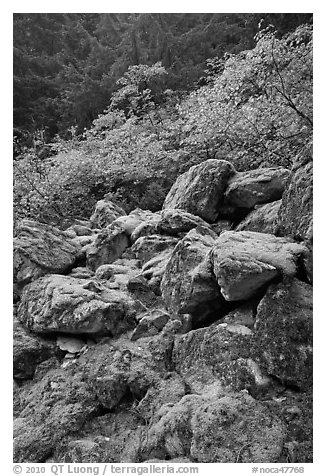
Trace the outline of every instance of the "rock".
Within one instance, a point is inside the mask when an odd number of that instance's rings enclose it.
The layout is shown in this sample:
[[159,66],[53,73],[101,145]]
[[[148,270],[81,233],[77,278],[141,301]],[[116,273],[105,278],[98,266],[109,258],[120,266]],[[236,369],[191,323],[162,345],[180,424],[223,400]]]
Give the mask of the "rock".
[[80,249],[66,233],[52,226],[43,224],[30,220],[22,220],[18,227],[18,236],[14,240],[14,281],[21,287],[34,280],[49,273],[67,273],[73,266],[79,253]]
[[125,211],[120,207],[115,204],[108,199],[104,198],[104,199],[97,202],[94,212],[90,218],[90,221],[92,228],[104,228],[111,224],[116,219],[121,216],[126,215]]
[[85,246],[89,245],[94,242],[95,238],[95,236],[91,235],[88,235],[84,236],[76,236],[73,240],[76,245],[81,248],[85,247]]
[[225,323],[235,325],[242,325],[247,327],[252,330],[254,326],[256,315],[256,309],[257,305],[256,301],[249,301],[233,310],[229,312],[223,317],[222,321]]
[[250,389],[251,387],[260,386],[262,382],[256,380],[251,361],[249,361],[253,331],[247,327],[241,324],[214,323],[210,327],[193,330],[184,335],[176,336],[173,352],[173,362],[176,370],[183,378],[193,393],[202,393],[208,385],[230,386],[234,390]]
[[235,170],[231,163],[221,160],[209,159],[202,163],[192,167],[186,172],[178,177],[167,196],[163,205],[163,209],[181,209],[198,216],[209,222],[214,222],[218,215],[218,210],[223,198],[223,195],[228,183],[229,179],[235,174]]
[[198,321],[208,313],[219,308],[221,301],[221,296],[209,262],[206,258],[218,238],[213,232],[203,227],[197,227],[189,232],[177,245],[174,249],[167,263],[161,284],[162,296],[167,308],[171,313],[180,314],[189,313],[193,315],[195,320]]
[[76,236],[85,236],[92,235],[93,232],[91,228],[88,226],[83,225],[79,224],[75,224],[71,226],[65,231],[67,232],[71,230],[75,233]]
[[160,412],[160,420],[149,428],[148,435],[142,448],[142,455],[144,460],[156,458],[162,460],[180,457],[186,457],[201,463],[237,463],[241,462],[252,463],[260,463],[277,461],[281,453],[285,436],[285,425],[261,404],[245,393],[230,393],[218,395],[214,392],[208,392],[204,395],[186,395],[174,406],[164,405]]
[[54,344],[50,342],[47,342],[32,335],[19,325],[15,324],[14,326],[13,341],[13,374],[15,379],[32,379],[36,368],[38,364],[48,359],[55,354]]
[[287,183],[278,214],[277,229],[277,234],[284,236],[291,236],[296,239],[303,240],[312,241],[313,231],[313,177],[312,144],[308,144],[297,157],[292,169],[290,177]]
[[260,206],[256,206],[254,210],[236,227],[235,231],[254,231],[262,233],[269,233],[273,234],[275,230],[277,219],[279,209],[281,204],[281,200],[280,200]]
[[58,336],[57,339],[57,344],[60,349],[64,351],[66,351],[70,353],[78,353],[84,348],[86,344],[84,340],[79,339],[75,337],[67,336]]
[[94,276],[94,272],[88,268],[82,267],[76,267],[78,268],[73,268],[69,275],[70,277],[84,279],[89,279],[93,277]]
[[168,249],[172,252],[173,249],[178,242],[178,239],[169,236],[153,235],[147,235],[139,238],[133,245],[131,249],[137,259],[143,264],[150,260],[162,252]]
[[247,231],[236,232],[230,231],[221,234],[217,239],[212,249],[210,257],[215,275],[224,298],[228,301],[234,301],[251,298],[265,284],[271,281],[278,276],[295,276],[298,272],[300,261],[307,250],[304,245],[295,243],[286,238],[282,238],[269,234]]
[[86,253],[87,265],[94,271],[100,266],[104,264],[110,264],[119,259],[129,245],[129,238],[124,229],[117,225],[110,225],[99,234],[97,236],[95,240],[87,249]]
[[172,249],[168,248],[155,256],[150,260],[146,262],[142,268],[140,276],[146,279],[148,284],[149,289],[153,291],[157,295],[161,295],[161,288],[160,288],[163,275],[164,275],[167,265],[172,254]]
[[84,381],[82,372],[77,366],[72,373],[62,369],[51,371],[44,376],[42,380],[38,382],[21,394],[23,402],[23,408],[19,416],[14,422],[14,462],[19,463],[26,462],[35,463],[44,461],[52,455],[55,447],[60,444],[63,439],[67,434],[76,432],[83,427],[88,420],[99,411],[100,405],[88,383]]
[[148,210],[143,210],[138,208],[134,210],[128,215],[119,217],[113,222],[123,228],[130,237],[136,229],[138,227],[142,224],[150,222],[153,223],[157,222],[160,218],[160,213],[154,213]]
[[157,225],[157,229],[158,233],[163,234],[174,236],[182,236],[190,230],[199,226],[210,228],[212,227],[209,224],[198,216],[192,214],[185,211],[181,209],[166,209],[161,212],[161,218]]
[[313,372],[312,363],[313,356],[312,352],[313,306],[312,286],[295,279],[288,282],[270,286],[267,292],[258,307],[251,355],[267,373],[276,377],[287,384],[291,384],[301,389],[305,389],[312,385]]
[[[162,304],[159,296],[154,293],[154,289],[156,292],[155,283],[148,281],[144,276],[140,275],[135,275],[137,276],[132,277],[128,280],[127,287],[128,291],[147,308],[151,308],[156,307]],[[160,278],[154,277],[154,280]]]
[[155,335],[161,331],[168,321],[170,316],[167,312],[161,309],[156,309],[140,315],[138,324],[136,328],[131,336],[131,340],[134,341],[140,338]]
[[211,229],[219,236],[222,232],[231,230],[232,228],[232,224],[231,220],[218,220],[217,222],[211,225]]
[[50,275],[36,281],[25,287],[18,311],[18,317],[21,323],[34,332],[43,333],[87,334],[104,335],[117,335],[135,326],[133,318],[137,307],[135,302],[126,292],[109,290],[94,280],[85,280],[57,275]]
[[168,373],[165,378],[154,383],[154,385],[149,388],[144,397],[138,404],[135,409],[139,415],[146,420],[154,422],[155,418],[155,413],[160,410],[163,405],[170,405],[179,402],[186,393],[187,389],[184,380],[174,371]]
[[285,186],[285,185],[290,173],[288,169],[276,167],[262,169],[261,168],[244,172],[237,172],[231,179],[225,193],[225,203],[236,207],[251,209],[257,204],[275,201],[281,199]]

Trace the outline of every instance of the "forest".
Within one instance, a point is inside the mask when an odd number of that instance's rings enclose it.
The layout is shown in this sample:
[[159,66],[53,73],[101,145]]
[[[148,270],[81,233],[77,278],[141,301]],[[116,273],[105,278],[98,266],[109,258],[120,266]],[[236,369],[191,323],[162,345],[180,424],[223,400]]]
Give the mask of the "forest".
[[106,194],[128,211],[138,206],[154,211],[158,210],[176,177],[193,166],[209,158],[229,158],[240,171],[270,165],[291,165],[292,158],[312,135],[312,14],[167,14],[132,14],[16,13],[14,19],[14,219],[29,218],[61,226],[69,223],[69,217],[84,217],[89,215],[96,201]]

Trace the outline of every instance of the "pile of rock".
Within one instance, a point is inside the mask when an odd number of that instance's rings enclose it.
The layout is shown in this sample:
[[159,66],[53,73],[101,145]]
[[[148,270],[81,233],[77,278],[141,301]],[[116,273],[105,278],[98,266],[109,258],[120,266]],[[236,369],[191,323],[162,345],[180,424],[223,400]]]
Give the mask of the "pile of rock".
[[312,170],[311,151],[309,147],[297,159],[294,169],[270,168],[238,173],[228,161],[210,160],[191,168],[177,180],[166,198],[162,211],[155,213],[138,209],[128,214],[107,199],[100,201],[89,221],[77,222],[65,231],[28,220],[21,223],[14,247],[14,272],[17,309],[14,340],[15,414],[15,462],[74,461],[85,462],[113,460],[119,462],[169,461],[224,462],[303,462],[311,460],[312,318]]

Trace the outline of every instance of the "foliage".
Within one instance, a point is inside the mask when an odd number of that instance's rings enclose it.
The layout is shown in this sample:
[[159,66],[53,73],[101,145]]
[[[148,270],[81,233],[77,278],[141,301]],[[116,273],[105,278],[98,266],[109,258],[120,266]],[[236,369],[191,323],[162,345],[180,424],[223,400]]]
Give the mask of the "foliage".
[[263,165],[290,165],[295,156],[312,136],[312,26],[302,25],[295,31],[281,38],[270,25],[257,34],[255,48],[237,53],[209,59],[204,85],[187,94],[165,88],[166,70],[161,64],[131,66],[122,76],[106,110],[93,121],[92,127],[79,134],[76,127],[67,129],[67,141],[57,137],[50,146],[58,154],[42,159],[38,151],[42,140],[34,141],[33,149],[18,156],[14,167],[15,187],[14,191],[16,218],[26,216],[61,225],[67,217],[89,217],[96,202],[106,194],[128,212],[138,206],[155,211],[161,207],[165,196],[177,176],[193,165],[214,157],[232,161],[239,171]]
[[[46,142],[51,141],[56,134],[67,139],[66,132],[71,126],[76,126],[78,134],[91,126],[92,122],[105,108],[118,88],[117,81],[132,66],[152,65],[160,61],[167,72],[164,79],[166,89],[189,91],[204,73],[206,59],[223,56],[225,52],[234,54],[254,46],[254,35],[261,17],[279,27],[282,34],[311,19],[310,14],[222,14],[212,13],[198,14],[188,13],[172,14],[84,13],[14,13],[14,124],[16,138],[30,146],[29,135],[44,129]],[[154,101],[156,105],[164,98],[154,93]]]
[[194,154],[208,158],[217,156],[238,162],[238,167],[245,159],[245,167],[249,167],[249,158],[255,168],[259,163],[289,165],[296,152],[305,144],[307,139],[312,133],[312,30],[310,26],[301,26],[293,33],[281,39],[277,38],[275,32],[268,29],[257,34],[257,44],[254,49],[237,55],[232,55],[225,61],[222,72],[218,72],[214,79],[206,85],[190,94],[188,98],[179,105],[179,112],[184,124],[181,142],[184,148]]

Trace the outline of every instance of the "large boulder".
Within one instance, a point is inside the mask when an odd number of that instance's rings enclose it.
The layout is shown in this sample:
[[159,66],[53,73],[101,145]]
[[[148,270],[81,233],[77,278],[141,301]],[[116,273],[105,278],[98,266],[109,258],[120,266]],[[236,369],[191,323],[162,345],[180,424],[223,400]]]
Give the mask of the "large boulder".
[[270,286],[266,294],[258,306],[255,327],[252,350],[251,355],[267,373],[276,377],[285,383],[304,389],[312,385],[313,371],[312,363],[313,355],[312,350],[313,332],[313,297],[312,286],[295,279],[286,282]]
[[253,331],[243,324],[214,323],[210,327],[193,330],[184,335],[176,336],[173,352],[173,360],[176,370],[183,378],[193,393],[200,392],[206,387],[217,383],[221,386],[228,386],[235,390],[260,388],[268,384],[268,380],[250,357]]
[[211,264],[207,257],[209,252],[214,245],[218,237],[215,233],[204,227],[197,227],[189,232],[177,245],[174,249],[167,263],[161,284],[162,296],[165,303],[170,312],[176,314],[182,314],[191,313],[198,321],[212,311],[220,307],[221,296],[211,268]]
[[29,379],[33,378],[35,370],[38,364],[52,357],[55,353],[55,343],[53,342],[43,340],[28,332],[21,326],[15,322],[13,336],[13,377],[20,380],[25,379]]
[[313,165],[312,144],[308,144],[298,156],[295,161],[282,199],[282,203],[278,213],[277,233],[282,236],[291,236],[296,239],[303,240],[312,241],[313,231]]
[[222,160],[209,159],[202,163],[192,167],[186,172],[179,177],[172,187],[167,196],[163,205],[163,209],[181,209],[198,216],[209,222],[214,222],[218,215],[218,209],[223,199],[223,195],[228,183],[229,179],[235,174],[235,170],[232,164],[226,161]]
[[69,234],[54,227],[49,225],[43,224],[30,220],[23,220],[18,227],[18,236],[14,240],[14,254],[13,258],[14,270],[14,281],[21,287],[30,282],[46,274],[51,273],[65,274],[72,269],[80,250],[78,246],[69,236]]
[[236,301],[250,298],[267,283],[277,277],[286,276],[296,276],[299,272],[302,259],[307,252],[307,248],[302,244],[296,243],[287,238],[277,237],[270,234],[247,231],[228,231],[221,234],[216,241],[211,251],[210,257],[215,275],[222,294],[227,301]]
[[273,234],[275,230],[278,214],[281,204],[281,200],[269,203],[260,206],[256,206],[254,210],[248,214],[246,218],[236,227],[235,231],[254,231],[262,233],[269,233]]
[[91,217],[90,216],[90,221],[92,228],[104,228],[112,223],[116,219],[121,216],[126,215],[126,213],[123,209],[112,202],[106,198],[96,203],[95,209]]
[[18,311],[18,318],[23,325],[33,332],[44,334],[54,333],[108,335],[117,335],[135,326],[134,317],[137,307],[135,302],[126,292],[110,290],[105,287],[95,280],[85,280],[57,275],[50,275],[39,279],[28,285],[24,289]]
[[225,195],[225,203],[229,204],[236,207],[250,209],[254,207],[255,205],[274,201],[281,199],[290,171],[287,169],[279,167],[271,167],[273,168],[257,169],[245,172],[239,172],[232,177],[226,190]]
[[155,458],[162,459],[168,459],[185,456],[200,463],[269,463],[278,461],[282,450],[286,431],[284,424],[263,405],[245,393],[221,393],[220,395],[213,390],[202,395],[186,395],[175,405],[163,405],[158,415],[160,417],[159,421],[150,427],[147,436],[141,450],[143,460]]
[[60,369],[50,371],[39,382],[35,383],[32,387],[22,391],[21,396],[23,407],[18,417],[14,421],[14,462],[19,463],[23,462],[36,463],[44,461],[52,455],[55,447],[60,444],[63,438],[70,433],[74,433],[82,428],[88,420],[100,411],[100,404],[88,382],[85,381],[81,368],[75,368],[73,372]]
[[95,240],[87,247],[86,256],[87,266],[95,271],[100,265],[112,263],[117,260],[130,245],[129,237],[124,228],[117,224],[112,224],[98,234]]

